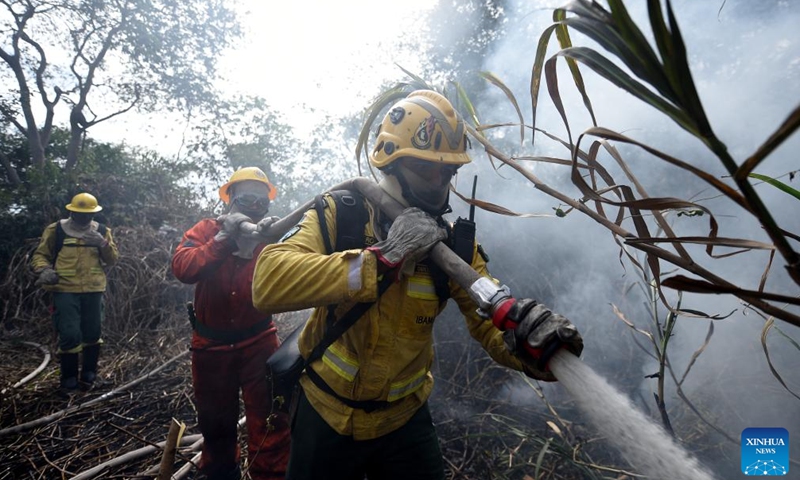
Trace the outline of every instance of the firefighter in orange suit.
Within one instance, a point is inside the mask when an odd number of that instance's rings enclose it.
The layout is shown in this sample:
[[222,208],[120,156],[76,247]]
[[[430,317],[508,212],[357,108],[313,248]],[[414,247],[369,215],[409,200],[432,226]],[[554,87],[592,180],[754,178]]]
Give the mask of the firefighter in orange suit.
[[[541,349],[557,343],[580,355],[583,343],[575,327],[564,317],[531,300],[519,300],[511,310],[520,326],[504,333],[476,313],[477,306],[465,290],[446,277],[442,289],[439,270],[425,255],[439,241],[449,242],[447,225],[440,216],[449,211],[449,183],[458,168],[470,161],[463,121],[446,98],[436,92],[424,90],[411,93],[392,107],[383,120],[369,161],[385,175],[379,184],[383,191],[408,208],[391,223],[367,201],[368,220],[365,226],[363,247],[327,254],[325,238],[336,238],[338,206],[329,194],[324,214],[327,233],[323,232],[316,209],[311,211],[277,243],[264,248],[258,260],[253,283],[253,302],[263,313],[316,307],[299,340],[300,353],[307,359],[329,325],[327,305],[336,304],[339,315],[356,302],[376,302],[315,361],[311,363],[300,380],[302,391],[292,423],[292,451],[287,474],[290,480],[401,480],[444,480],[443,460],[427,404],[434,383],[430,370],[433,359],[433,320],[442,312],[449,297],[456,301],[465,318],[470,333],[496,362],[541,380],[556,380],[538,360],[511,347],[517,342]],[[475,241],[470,242],[467,261],[481,276],[489,277],[484,254]],[[379,287],[387,276],[393,280],[379,297]]]
[[278,192],[261,169],[248,167],[236,171],[219,191],[220,198],[230,207],[227,213],[215,219],[203,219],[186,232],[172,259],[172,271],[181,282],[195,284],[192,348],[192,376],[199,427],[204,438],[200,467],[201,476],[210,480],[241,479],[240,456],[237,435],[237,423],[239,415],[239,390],[243,399],[247,430],[249,474],[253,480],[275,480],[284,478],[289,452],[289,431],[285,414],[273,414],[271,406],[271,391],[266,379],[266,360],[280,345],[271,316],[260,312],[252,306],[251,285],[256,258],[264,246],[263,240],[241,234],[239,228],[242,221],[257,223],[260,228],[267,228],[277,217],[266,217],[270,204]]

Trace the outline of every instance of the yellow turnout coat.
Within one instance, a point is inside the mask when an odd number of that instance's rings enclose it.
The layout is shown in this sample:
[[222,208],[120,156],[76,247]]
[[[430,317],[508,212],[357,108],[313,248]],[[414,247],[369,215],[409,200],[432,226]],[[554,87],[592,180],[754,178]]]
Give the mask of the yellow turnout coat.
[[[358,401],[379,400],[391,402],[388,407],[369,412],[349,407],[321,390],[304,374],[301,384],[310,403],[332,428],[342,435],[350,435],[356,440],[373,439],[394,431],[406,423],[428,398],[433,388],[433,379],[430,370],[433,359],[433,322],[444,307],[435,293],[433,280],[425,265],[417,265],[413,275],[392,284],[367,312],[327,349],[322,359],[316,361],[310,366],[340,396]],[[299,340],[300,352],[306,359],[324,336],[327,309],[325,305],[338,304],[337,318],[346,313],[355,302],[376,301],[378,280],[376,256],[372,253],[361,249],[326,254],[317,213],[312,208],[284,237],[281,242],[266,246],[258,258],[253,280],[253,303],[263,313],[274,313],[316,307]],[[501,332],[476,314],[477,306],[467,293],[451,280],[448,289],[464,316],[470,333],[497,363],[522,371],[524,366],[504,346]],[[326,196],[328,206],[325,210],[330,239],[336,239],[336,206],[330,196]],[[489,276],[484,260],[475,245],[473,249],[472,267],[482,275]],[[375,241],[373,208],[367,204],[371,218],[365,229],[367,245]]]
[[[105,292],[107,280],[104,266],[110,266],[116,263],[119,253],[112,236],[110,228],[105,229],[104,239],[108,242],[106,246],[101,248],[86,245],[83,239],[72,237],[66,233],[60,251],[56,252],[56,231],[57,223],[52,223],[45,228],[38,246],[31,258],[31,266],[35,273],[47,267],[53,268],[57,272],[59,279],[58,283],[54,285],[43,285],[44,290],[56,292],[77,293]],[[92,221],[91,229],[98,230],[97,222]],[[56,256],[55,266],[52,264]]]

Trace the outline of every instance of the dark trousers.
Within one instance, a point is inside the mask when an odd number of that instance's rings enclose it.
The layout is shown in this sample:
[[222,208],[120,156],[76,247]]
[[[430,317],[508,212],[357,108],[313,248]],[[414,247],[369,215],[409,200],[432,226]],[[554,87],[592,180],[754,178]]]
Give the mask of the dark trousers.
[[340,435],[328,425],[309,403],[305,395],[301,395],[298,403],[291,434],[292,446],[286,480],[362,480],[366,477],[370,480],[444,480],[444,467],[440,447],[427,404],[423,405],[407,423],[399,429],[377,439],[356,441],[352,437]]
[[54,314],[53,319],[59,338],[59,351],[76,353],[82,345],[89,345],[96,344],[100,341],[101,333],[101,322],[103,315],[103,292],[77,293],[53,292],[53,299]]
[[289,455],[289,430],[288,419],[285,414],[279,414],[267,421],[271,413],[272,393],[266,377],[266,360],[278,346],[277,334],[269,335],[246,347],[220,351],[198,350],[193,351],[192,360],[193,382],[199,427],[204,439],[200,466],[210,479],[225,478],[238,467],[240,454],[237,438],[237,422],[240,410],[239,395],[240,389],[245,409],[248,446],[249,474],[253,480],[283,480]]

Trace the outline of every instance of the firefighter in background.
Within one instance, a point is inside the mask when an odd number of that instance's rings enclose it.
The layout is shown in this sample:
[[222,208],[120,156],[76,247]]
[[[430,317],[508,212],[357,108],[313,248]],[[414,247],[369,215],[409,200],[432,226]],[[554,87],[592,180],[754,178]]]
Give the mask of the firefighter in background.
[[[379,184],[385,193],[407,207],[392,223],[365,200],[367,213],[362,247],[328,254],[326,238],[335,238],[345,222],[338,222],[338,211],[348,208],[328,194],[324,211],[324,232],[317,211],[312,210],[276,244],[265,247],[258,260],[253,283],[253,302],[263,313],[316,307],[298,340],[301,354],[307,359],[332,321],[325,306],[337,303],[336,314],[347,311],[355,302],[376,302],[307,369],[300,380],[302,390],[292,422],[292,448],[287,480],[401,480],[444,480],[443,460],[427,403],[432,390],[433,324],[450,297],[456,301],[472,335],[496,362],[545,381],[556,380],[540,358],[534,358],[527,350],[549,351],[563,345],[578,356],[584,345],[576,328],[564,317],[529,299],[517,300],[508,315],[519,327],[504,333],[476,313],[477,305],[464,290],[445,276],[442,289],[442,271],[425,256],[438,241],[450,242],[447,223],[440,217],[449,211],[449,183],[459,167],[470,162],[463,122],[445,96],[425,90],[412,93],[392,106],[382,122],[369,160],[384,176]],[[465,255],[476,272],[490,279],[483,250],[472,238]],[[382,294],[380,287],[388,276],[392,281]]]
[[229,207],[228,212],[215,219],[203,219],[185,233],[173,256],[172,267],[175,276],[183,283],[195,284],[194,305],[196,309],[191,343],[193,384],[199,427],[204,438],[200,470],[209,480],[237,479],[241,477],[239,462],[240,455],[237,434],[240,389],[246,414],[249,473],[253,480],[284,479],[289,453],[289,433],[286,415],[271,416],[271,391],[266,378],[266,359],[279,347],[279,340],[271,316],[260,313],[252,306],[251,283],[257,255],[265,245],[262,239],[241,234],[238,226],[244,221],[256,223],[260,229],[266,229],[278,217],[266,217],[270,204],[277,192],[263,171],[255,167],[247,167],[236,171],[219,190],[220,197]]
[[[60,220],[47,226],[42,235],[41,240],[31,259],[31,267],[38,276],[36,283],[52,293],[53,309],[53,319],[58,336],[58,351],[60,358],[60,388],[63,393],[70,393],[80,388],[89,389],[96,380],[101,343],[101,326],[103,315],[103,297],[107,282],[104,266],[114,265],[118,258],[118,251],[109,228],[95,221],[93,216],[102,209],[94,196],[88,193],[78,193],[65,208],[70,212],[69,218]],[[82,366],[79,377],[79,355],[82,355]]]

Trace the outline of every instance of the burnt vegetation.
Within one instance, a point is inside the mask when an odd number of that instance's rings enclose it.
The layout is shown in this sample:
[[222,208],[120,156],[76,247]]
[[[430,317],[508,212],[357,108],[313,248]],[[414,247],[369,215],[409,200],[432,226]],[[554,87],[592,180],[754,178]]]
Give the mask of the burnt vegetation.
[[[47,294],[36,287],[26,262],[36,244],[32,240],[13,255],[0,289],[4,304],[3,336],[0,346],[0,384],[3,392],[0,407],[0,478],[158,478],[164,444],[173,419],[186,425],[185,437],[175,457],[176,478],[192,478],[200,446],[193,403],[188,347],[191,332],[185,313],[185,302],[191,298],[192,287],[180,283],[170,274],[169,259],[180,234],[146,227],[119,228],[113,231],[121,253],[119,264],[110,269],[99,383],[93,390],[66,397],[58,393],[58,362],[45,360],[57,347],[49,315]],[[431,404],[450,479],[617,478],[625,474],[624,462],[597,442],[589,428],[577,421],[568,401],[551,404],[540,385],[493,363],[468,335],[454,308],[437,321],[437,385]],[[304,318],[305,311],[276,317],[282,335]],[[31,379],[30,374],[43,364],[43,369]]]

